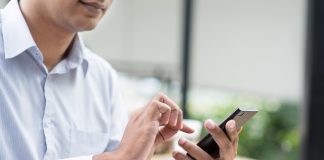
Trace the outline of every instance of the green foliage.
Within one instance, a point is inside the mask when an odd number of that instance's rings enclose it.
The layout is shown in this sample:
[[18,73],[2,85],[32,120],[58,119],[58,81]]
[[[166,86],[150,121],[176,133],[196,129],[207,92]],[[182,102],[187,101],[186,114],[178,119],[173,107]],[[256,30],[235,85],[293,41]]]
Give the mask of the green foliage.
[[[248,105],[258,106],[259,112],[256,116],[245,125],[240,137],[238,153],[242,156],[249,157],[257,159],[270,160],[278,159],[283,160],[296,160],[299,156],[299,146],[300,140],[298,123],[299,121],[299,107],[298,103],[290,102],[279,102],[275,100],[271,100],[267,101],[250,98],[245,99],[239,98],[234,98],[226,103],[221,105],[207,106],[203,108],[205,111],[197,106],[190,105],[189,108],[190,118],[203,121],[209,118],[211,118],[219,123],[240,104],[244,106],[250,106]],[[205,129],[202,134],[203,135],[207,134],[206,133]]]

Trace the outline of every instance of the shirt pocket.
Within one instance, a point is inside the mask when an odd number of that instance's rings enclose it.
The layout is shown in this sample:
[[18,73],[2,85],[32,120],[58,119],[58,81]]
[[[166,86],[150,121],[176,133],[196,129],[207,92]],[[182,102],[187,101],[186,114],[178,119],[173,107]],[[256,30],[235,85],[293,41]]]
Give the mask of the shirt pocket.
[[91,155],[100,153],[104,152],[109,142],[109,135],[108,133],[94,132],[90,132],[77,129],[71,129],[70,132],[71,143],[70,148],[70,157],[80,156],[85,155]]

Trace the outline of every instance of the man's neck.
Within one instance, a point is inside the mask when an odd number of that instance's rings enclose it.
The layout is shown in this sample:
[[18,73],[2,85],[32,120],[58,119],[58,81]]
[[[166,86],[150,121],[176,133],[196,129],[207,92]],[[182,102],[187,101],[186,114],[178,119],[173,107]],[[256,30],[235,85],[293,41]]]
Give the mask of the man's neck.
[[35,11],[34,8],[31,8],[30,5],[21,4],[21,9],[31,33],[33,37],[35,42],[42,53],[44,58],[44,63],[49,71],[53,69],[68,53],[67,52],[72,41],[76,33],[66,32],[54,24],[49,22],[48,19],[43,18],[40,14]]

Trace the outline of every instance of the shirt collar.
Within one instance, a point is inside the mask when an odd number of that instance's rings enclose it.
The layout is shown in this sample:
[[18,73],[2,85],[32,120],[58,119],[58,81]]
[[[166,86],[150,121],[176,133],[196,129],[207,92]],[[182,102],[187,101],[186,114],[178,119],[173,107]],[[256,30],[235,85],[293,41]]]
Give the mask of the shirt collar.
[[77,68],[80,64],[83,69],[84,73],[85,76],[88,70],[88,61],[86,57],[86,51],[85,46],[79,34],[77,34],[73,40],[69,53],[70,54],[57,65],[58,66],[62,65],[65,67],[59,67],[57,68],[55,67],[52,73],[65,73],[69,71],[71,69]]
[[[19,2],[16,0],[11,0],[3,10],[1,15],[2,23],[3,36],[5,56],[6,59],[14,58],[30,48],[34,47],[38,48],[32,36],[28,26],[20,9]],[[67,72],[67,70],[75,68],[79,65],[82,65],[83,70],[85,76],[88,69],[88,62],[86,58],[85,50],[85,46],[79,34],[77,34],[73,41],[72,47],[70,51],[69,55],[66,59],[66,66],[63,72]]]
[[2,21],[3,38],[4,44],[5,58],[8,59],[13,58],[17,56],[25,51],[30,48],[36,46],[36,44],[32,36],[25,20],[20,9],[20,8],[19,4],[17,0],[11,0],[3,10],[1,15]]

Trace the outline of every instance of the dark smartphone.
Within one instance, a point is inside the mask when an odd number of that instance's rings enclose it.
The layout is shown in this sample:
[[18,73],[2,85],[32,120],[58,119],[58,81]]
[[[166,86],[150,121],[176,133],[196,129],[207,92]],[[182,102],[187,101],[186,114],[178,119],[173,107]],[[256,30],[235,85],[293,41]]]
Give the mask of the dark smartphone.
[[[237,108],[234,112],[227,117],[219,126],[226,134],[226,131],[225,126],[228,121],[232,119],[235,120],[236,124],[236,128],[240,128],[242,126],[259,111],[256,109],[249,109]],[[219,147],[210,134],[208,134],[200,141],[196,144],[214,158],[219,158]],[[191,155],[187,154],[187,155],[193,159],[194,159]]]

